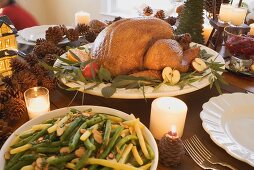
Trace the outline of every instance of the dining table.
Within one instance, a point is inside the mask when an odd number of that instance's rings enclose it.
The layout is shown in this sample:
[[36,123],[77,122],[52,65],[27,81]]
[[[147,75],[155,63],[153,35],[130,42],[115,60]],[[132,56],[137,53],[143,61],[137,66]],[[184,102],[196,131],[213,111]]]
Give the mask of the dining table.
[[[210,98],[220,95],[215,87],[211,88],[208,86],[201,89],[197,89],[196,91],[189,93],[181,95],[175,97],[180,99],[185,102],[188,108],[183,135],[181,138],[183,140],[187,139],[193,136],[193,135],[197,135],[201,141],[217,158],[223,162],[226,162],[239,170],[250,170],[254,169],[253,167],[246,163],[235,158],[230,155],[223,149],[214,143],[207,132],[203,129],[202,125],[202,121],[200,117],[200,113],[202,110],[202,105],[207,102],[208,102]],[[145,126],[149,128],[151,104],[154,99],[125,99],[107,98],[93,95],[76,91],[68,91],[59,87],[54,90],[50,92],[50,109],[53,110],[61,108],[82,105],[90,105],[103,106],[113,108],[124,112],[129,114],[133,114],[140,119]],[[223,75],[225,81],[229,84],[225,85],[221,85],[222,93],[254,93],[254,78],[240,76],[226,71]],[[174,167],[164,167],[159,163],[157,170],[198,170],[202,168],[197,165],[189,155],[185,153],[181,162],[178,166]],[[15,124],[15,128],[17,128],[29,120],[21,120]],[[227,168],[221,168],[222,170]]]

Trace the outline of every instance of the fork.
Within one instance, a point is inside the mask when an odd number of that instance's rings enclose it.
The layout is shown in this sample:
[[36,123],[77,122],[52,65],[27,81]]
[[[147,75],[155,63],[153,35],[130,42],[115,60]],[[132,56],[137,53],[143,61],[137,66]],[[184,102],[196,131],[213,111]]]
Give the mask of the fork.
[[191,157],[201,168],[205,169],[214,170],[219,170],[212,165],[214,164],[212,164],[205,159],[199,154],[188,140],[187,138],[184,142],[183,140],[183,145],[185,149]]
[[196,135],[195,135],[191,137],[190,140],[195,147],[202,157],[206,159],[206,160],[212,164],[218,164],[231,169],[232,170],[237,170],[236,168],[224,162],[220,162],[211,152],[207,149]]

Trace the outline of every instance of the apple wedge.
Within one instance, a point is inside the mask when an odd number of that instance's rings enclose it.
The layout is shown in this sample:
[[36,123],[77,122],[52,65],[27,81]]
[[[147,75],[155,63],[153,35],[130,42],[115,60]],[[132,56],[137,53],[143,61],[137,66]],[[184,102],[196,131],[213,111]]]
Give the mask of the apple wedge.
[[180,72],[177,70],[175,70],[170,67],[165,67],[162,72],[162,75],[164,82],[171,83],[169,84],[173,85],[177,84],[180,80]]
[[207,69],[207,66],[205,62],[200,58],[196,58],[192,61],[191,65],[194,70],[200,73],[201,73]]

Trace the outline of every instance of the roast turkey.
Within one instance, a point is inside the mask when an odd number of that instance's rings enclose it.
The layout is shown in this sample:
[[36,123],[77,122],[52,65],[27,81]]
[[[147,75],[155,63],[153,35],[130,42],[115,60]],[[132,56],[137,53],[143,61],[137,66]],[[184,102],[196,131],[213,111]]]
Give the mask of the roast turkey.
[[[157,78],[160,72],[164,67],[169,66],[183,72],[188,71],[190,59],[186,59],[185,54],[181,45],[177,41],[173,40],[174,36],[172,27],[166,21],[152,17],[148,17],[144,18],[122,19],[108,26],[99,34],[94,43],[91,52],[92,58],[96,59],[98,64],[109,70],[112,76],[131,74],[137,76],[149,76]],[[191,55],[190,58],[194,58],[196,56]]]

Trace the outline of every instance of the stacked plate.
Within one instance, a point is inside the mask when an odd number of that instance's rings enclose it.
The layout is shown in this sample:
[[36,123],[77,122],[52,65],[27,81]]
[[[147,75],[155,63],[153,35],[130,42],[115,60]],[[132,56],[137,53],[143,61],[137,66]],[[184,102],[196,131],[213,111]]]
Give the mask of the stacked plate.
[[[50,27],[56,26],[54,25],[42,25],[40,26],[36,26],[28,28],[26,28],[22,30],[18,31],[18,35],[19,35],[17,38],[17,42],[21,44],[34,45],[35,45],[37,39],[42,38],[46,39],[45,38],[46,30]],[[58,44],[65,44],[69,42],[70,41],[66,38],[65,38]],[[66,27],[69,28],[71,27]]]

